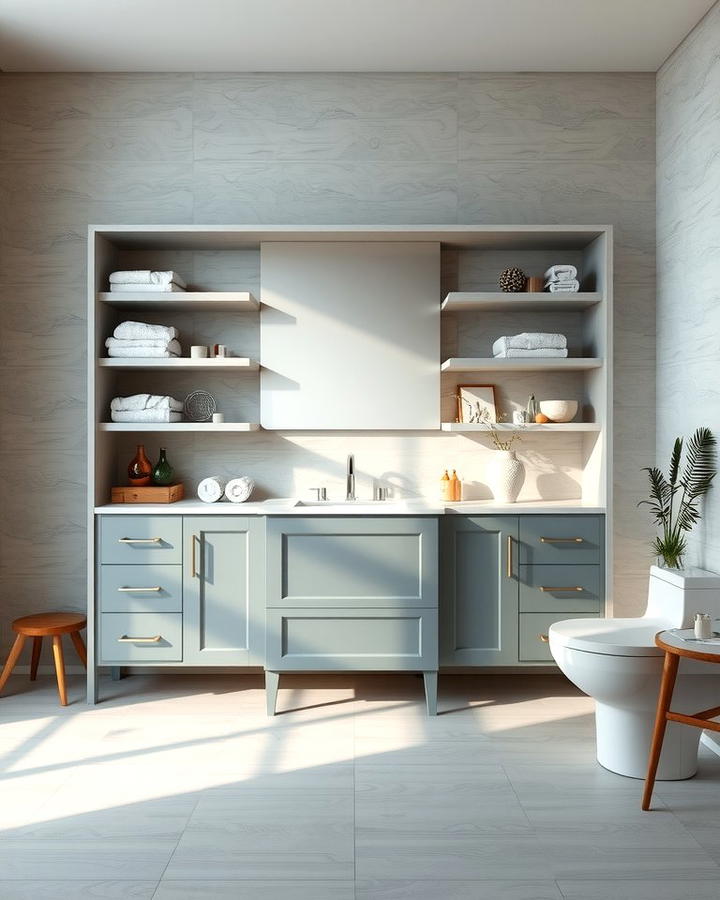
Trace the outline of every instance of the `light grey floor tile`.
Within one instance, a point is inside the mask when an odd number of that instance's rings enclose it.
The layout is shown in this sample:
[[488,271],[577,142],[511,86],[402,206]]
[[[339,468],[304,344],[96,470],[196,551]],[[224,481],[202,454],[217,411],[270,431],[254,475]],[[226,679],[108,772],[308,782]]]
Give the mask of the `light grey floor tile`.
[[0,840],[0,871],[5,879],[23,880],[36,877],[39,872],[52,872],[59,881],[72,880],[86,881],[96,879],[141,880],[159,880],[165,869],[175,846],[175,841],[162,841],[138,838],[118,840]]
[[651,878],[624,880],[606,879],[582,881],[560,880],[558,885],[565,900],[691,900],[717,900],[720,870],[716,874],[709,873],[703,877],[689,876],[681,879],[670,877],[661,879]]
[[332,881],[328,882],[287,880],[251,881],[213,881],[209,884],[205,879],[194,881],[162,880],[152,900],[355,900],[354,881]]
[[47,880],[27,880],[23,882],[0,880],[0,896],[5,900],[154,900],[157,881],[69,881]]
[[359,881],[357,885],[356,900],[437,900],[441,895],[444,900],[525,900],[562,900],[562,896],[554,881],[539,881],[535,880],[519,881],[462,881],[448,880],[443,882],[441,888],[437,881],[395,880],[384,880],[380,881]]

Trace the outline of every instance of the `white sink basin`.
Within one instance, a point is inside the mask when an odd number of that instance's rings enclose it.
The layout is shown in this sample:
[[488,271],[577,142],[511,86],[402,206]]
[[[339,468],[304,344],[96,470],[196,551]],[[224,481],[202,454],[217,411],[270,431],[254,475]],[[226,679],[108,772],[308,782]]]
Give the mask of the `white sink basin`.
[[311,500],[299,499],[293,504],[297,507],[303,507],[318,508],[345,510],[351,509],[355,511],[368,509],[374,511],[396,509],[400,511],[406,510],[408,507],[406,501],[383,501],[361,500],[348,501],[326,500]]

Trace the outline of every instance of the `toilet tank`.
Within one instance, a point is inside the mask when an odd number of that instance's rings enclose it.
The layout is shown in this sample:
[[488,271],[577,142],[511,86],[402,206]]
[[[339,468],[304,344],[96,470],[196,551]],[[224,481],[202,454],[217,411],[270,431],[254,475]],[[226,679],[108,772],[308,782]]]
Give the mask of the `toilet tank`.
[[668,569],[651,565],[647,607],[643,617],[667,620],[668,627],[687,628],[692,626],[696,612],[709,613],[713,619],[720,619],[720,575],[698,568],[690,568],[679,570]]

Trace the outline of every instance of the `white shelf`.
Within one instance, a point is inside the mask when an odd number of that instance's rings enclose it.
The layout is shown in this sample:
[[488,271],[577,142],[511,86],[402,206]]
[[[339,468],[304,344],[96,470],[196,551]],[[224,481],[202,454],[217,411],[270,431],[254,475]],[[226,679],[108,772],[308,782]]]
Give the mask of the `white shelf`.
[[450,358],[443,362],[441,368],[441,372],[497,372],[550,371],[574,371],[595,369],[603,367],[603,360],[599,358],[583,358],[579,357],[559,358],[536,357],[534,358]]
[[199,423],[189,422],[164,423],[130,422],[126,423],[106,422],[99,423],[98,430],[106,432],[209,432],[215,433],[228,432],[250,432],[259,430],[260,425],[255,423],[233,422],[216,423],[208,422]]
[[478,310],[491,311],[505,310],[510,311],[548,311],[567,310],[574,311],[586,309],[601,302],[603,295],[599,292],[580,292],[559,294],[547,292],[529,293],[485,292],[450,292],[440,306],[443,312],[458,312]]
[[143,370],[160,369],[183,370],[196,370],[231,369],[244,372],[257,372],[260,364],[255,360],[249,358],[233,357],[224,358],[99,358],[98,363],[99,367],[121,370]]
[[245,312],[259,309],[259,303],[251,292],[230,291],[143,292],[99,292],[98,300],[107,305],[120,310],[163,310],[172,311],[195,310]]
[[599,432],[601,428],[600,424],[579,422],[514,425],[510,423],[497,423],[491,426],[486,424],[470,423],[451,423],[445,422],[440,426],[443,431],[459,433],[482,432],[488,433],[492,430],[506,432],[541,432],[545,433],[560,432]]

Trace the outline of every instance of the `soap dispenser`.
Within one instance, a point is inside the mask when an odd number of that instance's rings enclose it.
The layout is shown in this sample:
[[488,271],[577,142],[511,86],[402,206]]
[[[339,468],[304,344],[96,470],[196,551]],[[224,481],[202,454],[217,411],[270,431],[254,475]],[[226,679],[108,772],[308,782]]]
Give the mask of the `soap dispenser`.
[[453,499],[452,492],[452,485],[446,468],[440,480],[440,499],[451,503]]
[[456,502],[462,500],[462,482],[458,477],[455,469],[453,469],[450,479],[450,489],[451,499]]

